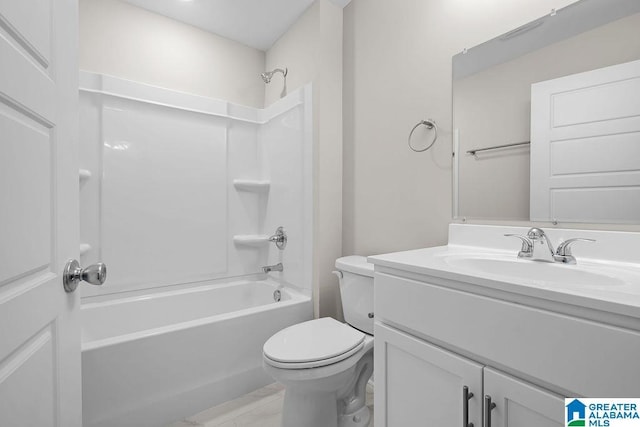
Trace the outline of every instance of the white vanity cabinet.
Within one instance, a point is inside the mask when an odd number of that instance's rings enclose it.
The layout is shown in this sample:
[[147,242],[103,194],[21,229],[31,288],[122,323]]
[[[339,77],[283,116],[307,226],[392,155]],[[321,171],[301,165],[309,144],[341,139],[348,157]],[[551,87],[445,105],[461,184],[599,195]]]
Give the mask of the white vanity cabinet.
[[[482,387],[482,365],[437,347],[404,333],[378,323],[375,327],[375,418],[375,425],[392,427],[417,426],[460,427],[466,413],[469,421],[480,427],[481,415],[480,399]],[[465,401],[463,397],[464,386],[473,397]]]
[[[564,306],[552,301],[542,301],[446,277],[421,273],[410,267],[405,270],[382,265],[373,257],[376,266],[375,283],[375,340],[375,426],[380,427],[430,426],[437,427],[459,427],[465,425],[465,413],[468,408],[468,421],[475,427],[547,427],[564,425],[564,397],[640,397],[640,367],[629,354],[640,354],[640,329],[638,319],[602,316],[616,324],[594,321],[593,310]],[[463,397],[464,385],[473,395],[466,406]],[[487,419],[487,395],[495,405]]]
[[375,355],[376,371],[375,424],[389,427],[402,426],[425,426],[458,427],[466,425],[483,426],[483,412],[489,404],[487,398],[497,405],[491,410],[490,427],[560,427],[564,408],[564,398],[461,356],[443,349],[378,322],[375,331],[376,340]]
[[564,427],[564,396],[560,396],[492,368],[486,367],[483,370],[484,387],[483,408],[487,407],[486,396],[491,397],[491,402],[497,404],[491,411],[491,425],[497,427]]

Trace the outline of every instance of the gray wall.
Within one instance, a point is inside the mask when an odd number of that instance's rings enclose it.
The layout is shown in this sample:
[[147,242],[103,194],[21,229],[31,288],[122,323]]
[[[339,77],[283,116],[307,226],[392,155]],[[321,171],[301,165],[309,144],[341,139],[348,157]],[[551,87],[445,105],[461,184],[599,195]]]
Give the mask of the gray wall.
[[81,69],[199,95],[222,99],[234,103],[260,108],[264,105],[264,85],[259,76],[264,69],[265,61],[264,52],[148,11],[118,0],[80,0],[80,10],[79,64]]
[[[337,278],[332,273],[336,259],[342,255],[342,124],[343,34],[343,9],[330,0],[317,0],[283,36],[266,52],[266,68],[270,70],[277,67],[289,67],[288,89],[292,90],[309,82],[313,82],[314,164],[314,235],[313,280],[315,310],[316,316],[331,316],[341,319],[341,304]],[[281,75],[276,75],[266,89],[265,98],[267,105],[278,98],[282,87]]]
[[[454,54],[504,33],[558,8],[571,4],[575,0],[393,0],[354,0],[345,8],[344,21],[344,160],[343,195],[343,253],[365,255],[447,244],[447,226],[451,221],[451,128],[452,116],[451,59]],[[413,153],[407,146],[407,136],[413,125],[423,118],[434,118],[440,127],[440,137],[432,149],[423,153]],[[428,134],[415,132],[417,143]]]

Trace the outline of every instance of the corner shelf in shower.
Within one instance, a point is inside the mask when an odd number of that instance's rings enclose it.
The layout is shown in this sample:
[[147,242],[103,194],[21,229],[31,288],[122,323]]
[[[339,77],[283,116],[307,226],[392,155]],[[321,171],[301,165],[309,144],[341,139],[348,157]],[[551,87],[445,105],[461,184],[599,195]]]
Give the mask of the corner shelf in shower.
[[79,178],[80,182],[85,182],[90,179],[92,175],[91,171],[90,171],[86,169],[79,169]]
[[234,179],[233,182],[235,188],[239,191],[253,192],[260,193],[269,191],[270,185],[270,181],[260,180],[236,179]]
[[256,247],[260,247],[268,244],[270,236],[266,235],[236,235],[232,237],[235,245],[241,246]]

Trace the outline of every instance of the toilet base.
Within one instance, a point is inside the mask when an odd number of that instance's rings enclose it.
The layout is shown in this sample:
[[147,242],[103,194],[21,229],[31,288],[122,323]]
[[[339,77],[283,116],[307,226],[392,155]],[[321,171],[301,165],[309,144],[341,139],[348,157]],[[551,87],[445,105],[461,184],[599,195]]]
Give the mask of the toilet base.
[[[265,365],[266,370],[286,387],[284,399],[282,427],[367,427],[371,417],[369,409],[366,405],[366,385],[373,372],[373,342],[370,340],[363,355],[358,358],[356,363],[345,370],[337,369],[330,375],[319,377],[313,377],[315,369],[297,371],[291,370],[283,370]],[[318,369],[334,369],[338,364]]]
[[345,414],[340,416],[338,422],[338,427],[368,427],[371,417],[370,411],[368,407],[364,406],[359,410],[352,414]]
[[306,394],[298,393],[294,390],[287,390],[285,394],[282,423],[282,427],[368,427],[371,418],[371,414],[369,408],[365,406],[350,414],[343,414],[339,416],[337,410],[337,402],[335,393],[318,393]]
[[338,419],[336,399],[335,393],[301,393],[297,390],[288,388],[285,392],[282,423],[282,427],[338,427],[337,419]]

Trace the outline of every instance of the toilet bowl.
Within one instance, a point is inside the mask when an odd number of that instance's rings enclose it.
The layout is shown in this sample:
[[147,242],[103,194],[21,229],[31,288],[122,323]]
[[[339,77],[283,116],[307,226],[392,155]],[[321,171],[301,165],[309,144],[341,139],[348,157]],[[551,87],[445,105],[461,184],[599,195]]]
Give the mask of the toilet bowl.
[[366,405],[366,386],[373,372],[373,266],[367,263],[364,257],[351,256],[338,259],[336,263],[344,309],[346,324],[327,317],[304,322],[284,329],[272,336],[263,346],[263,366],[266,372],[285,386],[282,427],[347,427],[368,426],[370,419],[370,412]]

